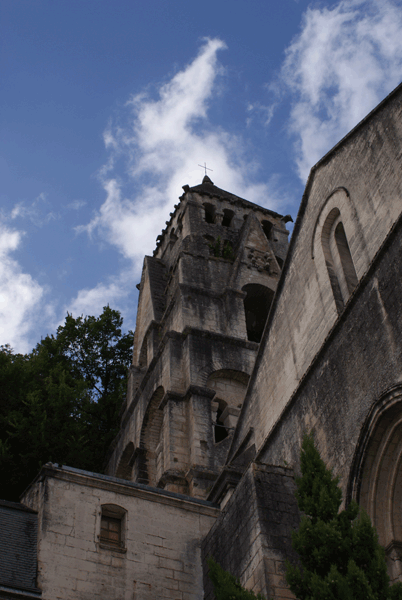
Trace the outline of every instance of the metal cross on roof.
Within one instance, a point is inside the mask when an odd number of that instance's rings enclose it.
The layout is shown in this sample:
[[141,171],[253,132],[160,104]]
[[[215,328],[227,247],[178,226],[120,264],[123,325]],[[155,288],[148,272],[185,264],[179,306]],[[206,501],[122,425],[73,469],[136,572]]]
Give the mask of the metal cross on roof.
[[211,169],[206,167],[206,163],[204,161],[204,165],[197,164],[199,165],[197,166],[201,166],[199,167],[204,168],[205,172],[205,175],[207,175],[207,170],[212,171],[214,170]]

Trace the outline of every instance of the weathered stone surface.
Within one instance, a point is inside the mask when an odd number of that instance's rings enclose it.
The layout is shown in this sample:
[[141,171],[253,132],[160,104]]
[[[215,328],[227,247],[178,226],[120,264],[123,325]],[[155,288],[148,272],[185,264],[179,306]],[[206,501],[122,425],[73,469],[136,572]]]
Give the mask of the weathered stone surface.
[[[211,504],[118,479],[47,464],[23,499],[24,504],[33,508],[38,512],[40,542],[38,548],[38,582],[44,600],[90,599],[97,598],[106,600],[172,598],[183,600],[187,597],[202,598],[203,592],[200,544],[220,511]],[[125,511],[122,548],[109,546],[100,543],[100,519],[103,505],[116,505]]]
[[213,600],[213,590],[207,571],[206,559],[211,556],[226,570],[236,575],[244,586],[256,593],[261,592],[268,598],[284,598],[292,597],[284,580],[284,562],[286,558],[297,561],[291,547],[291,531],[298,527],[299,515],[294,495],[295,487],[292,471],[287,468],[270,466],[252,463],[247,470],[204,541],[202,547],[204,575],[205,600]]
[[[283,580],[283,559],[291,557],[290,534],[298,520],[292,473],[298,471],[302,434],[312,429],[323,459],[339,474],[345,501],[355,498],[368,510],[386,550],[391,579],[402,579],[402,216],[402,85],[312,169],[287,254],[286,218],[215,187],[207,176],[199,187],[184,186],[184,193],[158,239],[154,256],[144,258],[133,356],[126,403],[122,411],[120,432],[112,447],[107,476],[84,473],[65,468],[45,467],[22,501],[38,512],[40,582],[45,600],[98,598],[145,600],[149,598],[203,599],[201,539],[204,559],[210,553],[248,587],[271,598],[292,598]],[[100,544],[100,509],[110,518],[119,513],[124,524],[124,547],[112,550]],[[210,585],[204,568],[205,598],[212,599]]]
[[[109,461],[108,473],[166,489],[205,498],[224,464],[254,364],[258,345],[279,278],[280,268],[286,253],[288,233],[281,216],[221,190],[205,179],[202,185],[187,189],[160,238],[154,257],[145,257],[141,283],[133,357],[127,400],[122,417],[121,429]],[[194,393],[194,385],[203,388]]]
[[[327,216],[336,208],[340,213],[358,280],[363,277],[401,212],[402,180],[400,176],[402,144],[402,116],[401,87],[312,169],[296,223],[284,269],[265,332],[231,452],[232,457],[250,427],[254,428],[256,446],[259,451],[306,373],[338,318],[338,312],[322,242]],[[337,274],[342,284],[342,268],[338,268]]]

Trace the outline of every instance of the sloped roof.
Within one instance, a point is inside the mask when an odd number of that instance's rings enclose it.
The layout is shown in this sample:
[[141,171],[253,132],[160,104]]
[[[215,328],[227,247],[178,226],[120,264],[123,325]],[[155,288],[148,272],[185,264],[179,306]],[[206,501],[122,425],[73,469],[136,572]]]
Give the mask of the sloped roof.
[[279,218],[283,217],[280,214],[244,199],[224,190],[221,189],[216,186],[207,175],[205,175],[201,184],[188,188],[184,185],[183,190],[206,196],[219,198],[228,200],[229,202],[238,203],[244,206],[256,208],[275,217]]
[[41,593],[36,586],[37,560],[37,513],[21,504],[0,500],[0,587],[6,586],[15,590],[36,592]]

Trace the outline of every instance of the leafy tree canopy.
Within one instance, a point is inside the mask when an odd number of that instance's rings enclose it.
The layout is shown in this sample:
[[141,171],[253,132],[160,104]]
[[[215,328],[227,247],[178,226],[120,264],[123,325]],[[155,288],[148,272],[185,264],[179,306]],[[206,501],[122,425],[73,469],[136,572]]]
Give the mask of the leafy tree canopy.
[[303,514],[299,530],[292,535],[293,546],[300,558],[301,568],[287,564],[286,579],[291,589],[299,600],[402,600],[402,584],[398,583],[390,586],[386,566],[384,549],[379,545],[378,536],[367,515],[353,500],[345,510],[339,512],[342,496],[337,477],[333,477],[332,472],[325,466],[314,444],[312,435],[306,435],[303,440],[301,456],[301,468],[302,476],[296,480],[297,490],[296,496],[299,507]]
[[31,353],[26,355],[14,354],[9,346],[1,346],[0,352],[0,470],[2,474],[0,485],[0,497],[17,501],[19,496],[36,475],[42,465],[49,461],[98,472],[102,469],[108,447],[117,432],[119,412],[126,393],[127,370],[131,360],[133,332],[122,334],[122,318],[119,312],[107,306],[98,318],[91,316],[74,318],[68,314],[63,325],[58,328],[56,336],[51,335],[42,340]]

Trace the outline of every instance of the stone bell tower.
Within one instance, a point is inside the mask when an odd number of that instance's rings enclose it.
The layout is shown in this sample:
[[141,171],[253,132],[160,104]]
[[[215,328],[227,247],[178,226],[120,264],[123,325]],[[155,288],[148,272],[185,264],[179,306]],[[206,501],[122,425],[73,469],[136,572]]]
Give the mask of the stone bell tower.
[[127,400],[122,412],[121,429],[115,440],[107,474],[204,499],[224,465],[275,290],[286,253],[288,233],[285,224],[289,219],[218,188],[206,175],[200,186],[183,186],[184,192],[157,240],[157,245],[152,257],[145,257],[141,280],[132,365],[130,369]]

